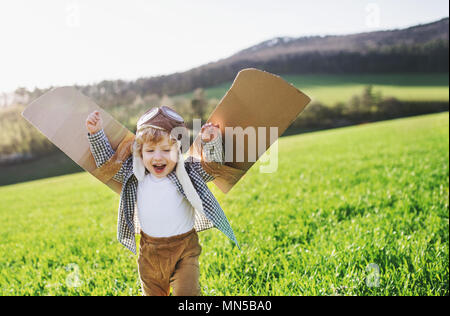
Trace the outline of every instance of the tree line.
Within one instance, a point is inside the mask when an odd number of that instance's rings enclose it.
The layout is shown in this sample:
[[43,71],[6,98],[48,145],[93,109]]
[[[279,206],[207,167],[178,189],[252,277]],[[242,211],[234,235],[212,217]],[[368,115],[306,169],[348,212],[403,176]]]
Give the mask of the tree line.
[[355,95],[347,102],[340,102],[332,106],[327,106],[319,102],[315,102],[309,105],[301,115],[297,118],[286,132],[286,134],[293,134],[324,129],[328,129],[359,124],[404,117],[449,111],[449,103],[442,101],[401,101],[393,97],[383,97],[380,92],[375,93],[372,86],[370,85],[364,88],[361,94]]
[[[309,105],[301,115],[297,118],[286,132],[287,134],[298,133],[322,129],[332,128],[408,116],[447,111],[449,110],[449,102],[430,102],[400,101],[395,98],[382,96],[380,92],[374,93],[373,88],[370,84],[359,94],[355,95],[347,102],[340,102],[332,106],[327,106],[319,102],[315,102]],[[0,125],[2,129],[0,136],[0,164],[6,164],[17,163],[51,154],[57,151],[56,147],[51,143],[34,127],[21,117],[24,106],[17,106],[0,110]],[[193,128],[192,124],[194,118],[201,118],[204,123],[220,101],[216,99],[207,99],[202,89],[197,89],[190,99],[181,97],[173,98],[166,96],[160,97],[155,94],[137,99],[126,107],[118,105],[107,110],[110,114],[130,130],[135,132],[137,119],[149,108],[156,104],[164,104],[172,107],[183,116],[189,129]]]
[[[384,45],[377,48],[351,52],[351,51],[324,52],[318,51],[293,54],[286,53],[272,58],[256,58],[245,60],[231,58],[227,61],[208,64],[182,73],[146,78],[141,78],[134,81],[115,80],[111,81],[103,81],[96,84],[75,87],[106,109],[111,109],[121,106],[128,106],[157,95],[160,99],[165,95],[173,97],[182,94],[191,92],[199,88],[203,89],[226,82],[232,81],[241,69],[253,67],[277,74],[320,74],[397,73],[448,73],[449,67],[449,48],[448,40],[439,39],[421,44],[414,44]],[[23,100],[33,100],[50,89],[37,89],[30,91],[24,88],[18,88],[15,93]]]

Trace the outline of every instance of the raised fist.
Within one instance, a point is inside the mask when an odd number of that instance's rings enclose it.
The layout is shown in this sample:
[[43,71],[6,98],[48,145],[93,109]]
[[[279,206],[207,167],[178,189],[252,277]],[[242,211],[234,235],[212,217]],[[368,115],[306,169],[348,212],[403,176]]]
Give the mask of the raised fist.
[[209,142],[217,138],[220,132],[220,128],[219,124],[207,123],[203,125],[201,129],[201,138],[203,142]]
[[88,131],[91,135],[96,133],[102,129],[102,119],[99,111],[95,111],[91,113],[90,113],[87,118],[86,121],[86,127]]

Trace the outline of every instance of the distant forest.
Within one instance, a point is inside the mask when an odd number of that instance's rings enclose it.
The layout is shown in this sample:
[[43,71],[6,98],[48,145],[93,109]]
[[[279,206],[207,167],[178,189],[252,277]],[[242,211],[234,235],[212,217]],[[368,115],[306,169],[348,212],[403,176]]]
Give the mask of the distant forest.
[[[399,30],[381,31],[339,36],[315,36],[295,38],[277,38],[269,40],[243,50],[227,58],[198,67],[185,72],[147,78],[141,78],[134,81],[124,81],[120,80],[104,81],[91,85],[75,86],[82,92],[106,109],[134,104],[152,95],[160,96],[174,96],[190,92],[198,88],[206,88],[226,82],[232,81],[240,70],[246,68],[256,68],[280,75],[291,74],[306,74],[409,73],[449,73],[449,18],[445,18],[440,21]],[[16,89],[17,99],[28,102],[45,93],[48,89],[36,89],[30,92],[23,88]]]
[[[133,104],[137,99],[152,95],[156,95],[160,97],[164,95],[173,96],[193,91],[198,88],[205,88],[233,80],[240,70],[246,68],[256,68],[277,74],[312,74],[325,73],[329,74],[364,73],[406,73],[410,72],[437,73],[447,73],[449,69],[449,40],[438,39],[422,44],[408,45],[404,44],[375,49],[365,52],[309,52],[301,54],[285,55],[279,56],[275,59],[263,60],[241,60],[224,64],[217,64],[207,65],[182,73],[176,73],[171,75],[155,77],[133,81],[103,81],[94,85],[76,86],[80,91],[92,98],[105,109]],[[17,89],[16,94],[25,95],[30,100],[37,98],[48,90],[36,89],[30,92],[25,89]]]
[[[130,130],[134,131],[136,121],[140,115],[151,106],[162,104],[173,106],[189,123],[193,117],[206,119],[218,103],[218,99],[206,99],[203,89],[233,80],[238,72],[245,68],[256,68],[280,75],[293,74],[329,74],[410,73],[449,73],[449,18],[439,21],[402,30],[384,31],[341,36],[289,38],[278,38],[267,41],[241,51],[227,58],[198,67],[182,73],[127,81],[118,80],[104,81],[92,85],[74,86],[80,91],[91,98]],[[363,122],[448,110],[448,102],[432,104],[424,103],[399,102],[394,99],[380,99],[375,102],[368,92],[372,90],[368,86],[363,99],[357,95],[347,104],[341,104],[331,109],[320,104],[311,104],[302,116],[309,116],[307,120],[293,122],[292,127],[302,131],[341,126]],[[14,92],[15,96],[13,104],[0,110],[0,125],[2,129],[0,136],[0,164],[5,163],[18,162],[55,151],[55,147],[20,116],[21,111],[31,101],[37,98],[50,89],[37,89],[30,91],[24,88],[19,88]],[[191,98],[176,97],[194,91]]]

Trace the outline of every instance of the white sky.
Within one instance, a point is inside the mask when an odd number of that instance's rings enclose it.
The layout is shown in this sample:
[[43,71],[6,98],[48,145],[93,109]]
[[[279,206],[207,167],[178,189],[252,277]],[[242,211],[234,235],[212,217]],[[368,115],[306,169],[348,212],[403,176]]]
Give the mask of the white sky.
[[292,0],[166,0],[162,1],[140,0],[38,0],[0,0],[0,91],[12,91],[20,86],[32,89],[36,86],[42,88],[54,85],[88,84],[107,79],[122,79],[133,80],[139,78],[182,71],[229,56],[240,50],[276,36],[290,36],[295,37],[309,35],[345,34],[406,27],[434,21],[449,15],[449,5],[447,0],[318,0],[312,1]]

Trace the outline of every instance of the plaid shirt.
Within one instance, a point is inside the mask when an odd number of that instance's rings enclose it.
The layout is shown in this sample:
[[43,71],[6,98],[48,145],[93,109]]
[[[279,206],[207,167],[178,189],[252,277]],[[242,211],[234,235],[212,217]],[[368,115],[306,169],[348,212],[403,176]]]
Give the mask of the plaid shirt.
[[[216,227],[235,243],[240,249],[232,228],[217,200],[207,186],[206,182],[214,180],[214,178],[203,170],[200,162],[190,158],[185,160],[185,167],[193,185],[197,192],[202,202],[204,214],[196,210],[194,227],[197,232]],[[113,178],[123,184],[119,202],[117,235],[118,241],[135,254],[136,254],[136,247],[135,234],[141,233],[136,208],[137,191],[138,181],[133,172],[133,156],[131,155],[123,164],[122,168],[119,171]],[[90,144],[90,148],[98,168],[110,159],[114,152],[103,129],[92,135],[88,134],[88,140]],[[203,153],[207,160],[224,163],[222,141],[220,134],[214,141],[203,143]],[[166,176],[172,181],[182,195],[186,198],[184,191],[175,173],[175,169]]]

